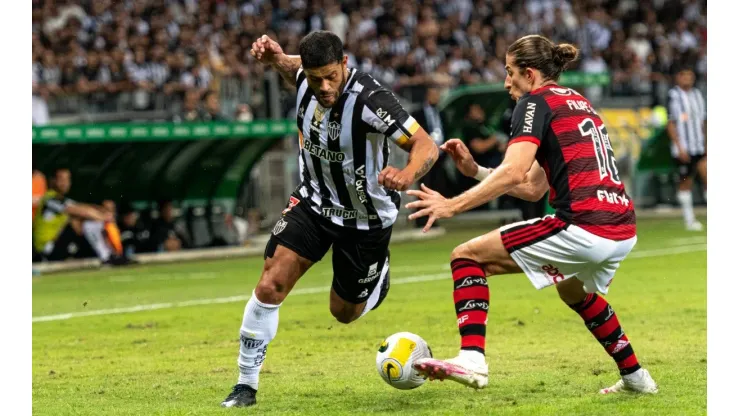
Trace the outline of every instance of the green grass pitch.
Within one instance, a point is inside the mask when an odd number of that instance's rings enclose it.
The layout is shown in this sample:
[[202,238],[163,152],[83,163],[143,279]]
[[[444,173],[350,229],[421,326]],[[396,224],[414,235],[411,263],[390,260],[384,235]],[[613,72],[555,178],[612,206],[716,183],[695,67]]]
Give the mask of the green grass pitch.
[[553,287],[537,292],[523,274],[490,278],[491,305],[487,337],[490,385],[478,392],[451,382],[430,382],[412,391],[395,390],[381,380],[374,365],[377,347],[388,334],[407,330],[421,335],[430,345],[436,357],[447,358],[457,353],[459,343],[448,264],[451,249],[484,229],[456,230],[437,240],[392,245],[391,254],[392,288],[382,307],[348,326],[335,322],[328,310],[328,286],[331,280],[330,254],[301,280],[281,308],[278,336],[270,345],[261,378],[257,407],[245,409],[223,409],[218,406],[237,378],[238,334],[245,302],[259,277],[262,258],[240,259],[70,273],[33,277],[33,411],[39,415],[110,415],[345,414],[556,415],[685,415],[706,414],[707,392],[706,233],[687,233],[676,220],[643,220],[638,225],[638,245],[619,270],[608,296],[643,366],[649,369],[661,388],[660,394],[648,397],[629,395],[600,396],[597,391],[619,379],[616,367],[577,316],[560,301]]

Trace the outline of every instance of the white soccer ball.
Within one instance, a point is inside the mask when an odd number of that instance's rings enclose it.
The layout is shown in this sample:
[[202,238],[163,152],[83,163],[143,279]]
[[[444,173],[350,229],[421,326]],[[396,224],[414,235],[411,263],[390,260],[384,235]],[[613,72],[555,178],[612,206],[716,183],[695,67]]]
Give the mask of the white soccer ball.
[[418,335],[408,332],[400,332],[390,336],[384,340],[380,347],[376,356],[376,365],[378,372],[385,382],[398,389],[407,390],[416,388],[424,384],[426,378],[419,374],[413,367],[414,362],[422,358],[432,358],[432,353],[426,342]]

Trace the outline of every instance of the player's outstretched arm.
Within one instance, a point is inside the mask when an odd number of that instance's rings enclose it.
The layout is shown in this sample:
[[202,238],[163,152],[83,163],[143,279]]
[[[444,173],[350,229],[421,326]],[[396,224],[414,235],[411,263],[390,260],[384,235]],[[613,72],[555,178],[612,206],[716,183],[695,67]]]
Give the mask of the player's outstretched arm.
[[296,85],[296,75],[301,66],[301,61],[300,56],[294,55],[286,55],[279,44],[275,41],[271,39],[266,35],[264,35],[253,43],[251,53],[259,62],[270,65],[278,71],[287,82],[294,86]]
[[525,183],[527,176],[535,161],[535,156],[538,146],[530,142],[519,142],[511,144],[507,151],[503,163],[477,185],[460,195],[449,200],[454,214],[467,211],[510,192]]
[[[480,166],[474,160],[466,145],[460,139],[454,138],[444,143],[440,148],[444,151],[452,158],[460,172],[467,176],[481,181],[492,173],[495,169]],[[545,172],[535,160],[533,164],[527,173],[524,181],[507,192],[508,195],[529,201],[538,201],[547,191],[549,188]]]

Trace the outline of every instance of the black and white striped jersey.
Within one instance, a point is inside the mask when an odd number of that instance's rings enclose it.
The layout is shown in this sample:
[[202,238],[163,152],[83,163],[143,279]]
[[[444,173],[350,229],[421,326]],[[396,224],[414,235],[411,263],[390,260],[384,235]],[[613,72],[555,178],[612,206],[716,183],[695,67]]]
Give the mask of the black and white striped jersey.
[[300,143],[299,162],[301,181],[298,191],[314,212],[341,226],[363,230],[386,228],[395,223],[400,203],[399,192],[387,189],[378,184],[377,176],[388,164],[390,155],[389,140],[400,146],[404,145],[420,126],[400,104],[397,98],[368,74],[352,69],[343,91],[333,108],[323,108],[318,102],[306,79],[304,72],[301,68],[297,74],[297,123]]
[[[676,86],[669,90],[669,120],[675,122],[679,142],[691,156],[700,156],[706,153],[703,127],[706,119],[706,105],[701,92],[695,88],[686,91]],[[674,157],[678,157],[678,148],[671,142],[671,150]]]

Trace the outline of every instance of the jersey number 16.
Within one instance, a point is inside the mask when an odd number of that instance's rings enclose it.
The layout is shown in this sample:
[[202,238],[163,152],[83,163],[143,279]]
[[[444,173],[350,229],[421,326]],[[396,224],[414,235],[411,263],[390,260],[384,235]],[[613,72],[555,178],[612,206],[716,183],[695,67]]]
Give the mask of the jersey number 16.
[[608,175],[614,184],[621,184],[618,171],[616,165],[616,159],[607,133],[606,128],[603,124],[597,127],[594,120],[590,118],[587,118],[579,124],[579,129],[583,136],[590,136],[592,139],[597,160],[599,167],[600,179],[604,179]]

